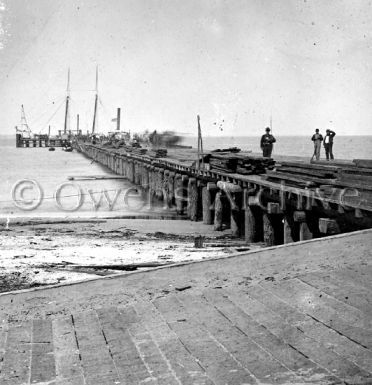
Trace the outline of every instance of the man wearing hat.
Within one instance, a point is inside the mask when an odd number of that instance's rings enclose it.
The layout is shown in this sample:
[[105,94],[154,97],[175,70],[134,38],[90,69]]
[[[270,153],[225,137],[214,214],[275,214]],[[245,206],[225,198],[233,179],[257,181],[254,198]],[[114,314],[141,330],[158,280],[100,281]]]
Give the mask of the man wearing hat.
[[333,139],[336,134],[334,131],[328,129],[327,128],[326,133],[323,143],[325,149],[326,157],[327,160],[331,159],[332,160],[334,159],[333,150]]
[[273,135],[270,134],[270,129],[268,126],[266,129],[266,134],[262,135],[261,139],[260,146],[263,152],[263,157],[271,157],[271,155],[273,147],[273,143],[277,142]]
[[321,143],[323,140],[323,136],[319,133],[319,129],[316,129],[314,134],[311,139],[314,143],[314,153],[312,159],[313,159],[315,155],[316,159],[317,160],[321,159],[320,158],[320,155]]

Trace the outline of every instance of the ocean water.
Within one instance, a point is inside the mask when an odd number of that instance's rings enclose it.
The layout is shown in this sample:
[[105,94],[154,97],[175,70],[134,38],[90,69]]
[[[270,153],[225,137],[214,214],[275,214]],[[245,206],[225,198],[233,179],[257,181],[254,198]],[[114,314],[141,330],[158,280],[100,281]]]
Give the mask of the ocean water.
[[[343,159],[350,160],[358,158],[367,159],[372,159],[372,136],[336,136],[334,139],[333,152],[336,159]],[[275,159],[275,155],[302,156],[310,158],[313,154],[313,143],[311,140],[311,136],[307,137],[303,136],[276,136],[274,132],[277,141],[274,146],[272,155]],[[203,138],[203,146],[205,150],[211,150],[219,148],[223,148],[236,146],[244,150],[250,150],[255,153],[261,153],[260,145],[260,137],[242,136],[215,136]],[[184,137],[183,144],[197,147],[197,137]],[[325,159],[325,153],[323,147],[321,153],[321,158]]]
[[[131,198],[127,201],[129,205],[124,202],[124,194],[136,195],[130,190],[131,184],[125,180],[109,180],[69,181],[67,177],[102,175],[112,175],[109,170],[95,162],[76,152],[65,152],[58,148],[52,153],[46,148],[15,148],[15,140],[6,138],[0,138],[0,173],[1,177],[0,190],[0,217],[41,217],[49,216],[56,217],[93,217],[105,215],[115,215],[126,214],[133,211],[130,206]],[[102,191],[105,191],[111,202],[115,202],[110,209],[109,204],[103,194],[100,208],[94,205],[99,201]],[[37,208],[32,207],[40,202]],[[59,199],[57,203],[56,195]],[[20,207],[16,206],[16,201]]]
[[[0,217],[25,216],[92,217],[106,215],[118,215],[131,213],[138,209],[136,193],[131,189],[132,185],[127,180],[98,180],[69,182],[68,176],[107,175],[112,174],[109,170],[76,152],[67,153],[58,148],[52,153],[46,148],[15,148],[15,137],[0,137],[0,148],[1,152],[0,163]],[[335,136],[334,153],[336,159],[371,158],[372,151],[372,136]],[[297,137],[277,137],[277,142],[274,146],[273,157],[279,155],[302,156],[309,159],[313,152],[313,145],[310,138],[299,136]],[[259,153],[259,137],[204,137],[203,142],[205,150],[233,146]],[[186,145],[197,146],[197,138],[187,137],[182,141]],[[102,192],[106,190],[106,194],[110,201],[115,203],[111,207]],[[94,206],[102,196],[101,207]],[[41,201],[37,208],[33,208],[33,203]],[[323,150],[322,158],[326,157]],[[57,203],[56,194],[60,199]],[[40,200],[41,191],[43,195]],[[19,203],[21,207],[14,204]]]

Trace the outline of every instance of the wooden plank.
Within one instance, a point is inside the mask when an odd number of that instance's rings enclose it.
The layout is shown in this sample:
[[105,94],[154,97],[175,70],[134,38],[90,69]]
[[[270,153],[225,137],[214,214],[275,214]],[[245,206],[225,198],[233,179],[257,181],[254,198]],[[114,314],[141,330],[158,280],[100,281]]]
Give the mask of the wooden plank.
[[241,292],[237,293],[229,290],[228,293],[230,299],[244,311],[265,327],[272,333],[292,346],[321,367],[327,370],[329,374],[328,376],[323,374],[317,376],[315,382],[328,381],[332,382],[331,377],[336,377],[343,380],[355,382],[370,378],[370,374],[364,371],[354,364],[327,348],[321,343],[309,337],[298,328],[289,324],[278,314],[273,312],[261,303],[251,297],[247,293]]
[[372,172],[372,160],[370,159],[354,159],[353,162],[357,167],[366,168],[370,168]]
[[233,385],[243,383],[252,384],[257,382],[248,371],[237,361],[233,355],[224,348],[220,344],[207,329],[198,323],[187,313],[181,304],[168,295],[167,298],[159,298],[152,302],[161,313],[172,329],[178,336],[186,348],[190,351],[193,356],[197,358],[205,369],[208,375],[216,385],[224,385],[229,384]]
[[285,321],[301,330],[308,336],[319,342],[324,344],[333,351],[372,374],[372,352],[351,340],[343,336],[327,326],[311,317],[299,311],[294,307],[266,290],[259,284],[248,289],[248,294],[255,299],[274,312],[280,315]]
[[348,280],[339,278],[330,272],[326,273],[316,272],[297,277],[302,281],[328,294],[329,295],[358,309],[370,316],[372,316],[372,291],[359,286],[357,286]]
[[294,382],[299,380],[292,371],[289,370],[285,365],[274,358],[271,354],[255,343],[252,339],[237,328],[210,303],[205,299],[199,296],[184,295],[178,297],[185,307],[186,311],[201,323],[229,352],[233,352],[234,357],[260,381],[266,380],[266,382],[273,383],[280,381]]
[[96,312],[92,311],[86,311],[86,312],[74,314],[73,321],[78,342],[84,375],[86,382],[91,384],[112,381],[119,381],[119,375],[116,369],[112,354],[109,350]]
[[30,372],[31,370],[30,383],[46,383],[56,379],[56,373],[54,352],[52,326],[52,321],[43,319],[34,319],[33,322],[32,347],[31,358],[31,365]]
[[19,385],[29,383],[30,375],[30,366],[32,339],[32,321],[27,321],[13,324],[9,326],[8,334],[5,349],[5,353],[2,368],[0,375],[0,383],[6,385]]
[[325,178],[319,178],[310,176],[302,175],[290,174],[292,173],[277,171],[271,171],[267,170],[266,175],[276,179],[283,179],[304,184],[310,187],[310,186],[314,186],[317,184],[333,184],[337,181],[335,179]]
[[320,374],[327,375],[326,371],[307,358],[293,347],[272,333],[265,327],[245,312],[228,298],[228,293],[223,290],[219,290],[209,289],[204,292],[204,296],[227,318],[230,322],[241,330],[259,346],[269,352],[280,362],[295,373],[300,368],[306,373],[306,377],[311,377]]
[[56,367],[56,378],[58,381],[75,379],[76,383],[80,378],[80,383],[84,385],[83,375],[76,338],[74,328],[71,317],[64,317],[53,320],[52,324],[53,328],[53,336]]
[[336,270],[333,274],[340,279],[351,282],[355,285],[362,286],[368,290],[372,290],[372,282],[371,277],[372,269],[370,266],[362,265],[353,265],[343,269]]
[[[286,161],[280,161],[276,163],[284,166],[297,167],[305,169],[316,170],[325,171],[329,170],[334,172],[338,171],[340,167],[344,166],[346,164],[339,165],[332,162],[332,164],[324,162],[314,161],[310,163],[307,163],[299,161],[290,161],[284,160]],[[353,163],[346,163],[351,165]]]
[[372,321],[357,309],[340,302],[324,293],[320,292],[298,280],[294,279],[289,281],[283,281],[277,284],[266,283],[264,287],[271,292],[276,294],[285,301],[290,303],[301,311],[319,321],[363,346],[370,349],[372,346],[372,334],[370,331]]
[[312,160],[311,163],[311,165],[317,166],[334,167],[345,167],[350,166],[348,167],[353,167],[354,163],[353,165],[352,161],[346,160],[329,160],[331,161],[323,160]]
[[[128,383],[138,384],[139,382],[148,380],[153,377],[148,370],[143,358],[138,349],[138,347],[128,329],[139,322],[139,318],[132,307],[121,309],[120,313],[116,308],[101,309],[97,310],[98,317],[107,346],[110,350],[111,356],[118,374],[121,379]],[[146,333],[146,329],[142,328],[142,332]]]
[[354,174],[341,173],[338,178],[338,180],[341,184],[341,182],[355,183],[365,185],[372,185],[372,176],[367,176],[358,174],[352,175]]
[[[275,286],[269,283],[266,283],[267,286],[279,291],[281,293],[292,292],[292,298],[298,307],[313,314],[321,316],[324,321],[331,322],[335,320],[336,316],[347,323],[366,329],[372,329],[372,319],[369,319],[363,312],[358,309],[340,301],[329,295],[295,278],[291,280],[281,282]],[[308,302],[303,301],[304,296],[307,298],[312,297]]]
[[177,335],[169,326],[165,321],[161,314],[150,301],[138,300],[134,306],[136,311],[157,345],[161,350],[168,361],[170,366],[175,373],[180,382],[183,384],[213,385],[212,381],[208,376],[204,369],[190,353],[181,342]]
[[1,372],[2,366],[4,361],[5,349],[7,339],[8,331],[8,323],[3,323],[0,327],[0,374]]
[[276,167],[276,171],[285,172],[295,174],[303,174],[304,176],[322,178],[334,178],[337,174],[337,170],[322,170],[310,168],[305,168],[281,165]]

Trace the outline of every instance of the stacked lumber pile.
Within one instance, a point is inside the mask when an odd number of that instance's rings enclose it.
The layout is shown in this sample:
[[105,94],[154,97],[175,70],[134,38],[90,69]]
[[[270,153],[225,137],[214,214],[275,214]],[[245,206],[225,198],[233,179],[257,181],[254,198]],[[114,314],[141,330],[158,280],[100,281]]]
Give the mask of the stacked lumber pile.
[[212,153],[219,152],[219,153],[221,152],[226,153],[228,152],[233,153],[237,153],[241,151],[241,149],[237,147],[228,147],[230,148],[220,149],[216,149],[211,151]]
[[275,161],[270,158],[266,158],[258,156],[250,155],[246,155],[228,152],[212,152],[209,161],[211,170],[215,170],[227,173],[238,173],[244,175],[256,175],[265,173],[267,169],[271,170],[275,168]]
[[337,166],[322,165],[318,164],[306,163],[299,161],[283,161],[276,165],[276,171],[272,171],[270,170],[266,172],[266,178],[276,182],[283,181],[287,184],[301,188],[306,187],[315,187],[324,184],[332,184],[337,178],[338,170]]
[[160,149],[154,149],[147,152],[149,153],[147,153],[150,157],[157,158],[163,158],[167,157],[167,149],[163,148],[158,148]]
[[319,161],[311,163],[297,162],[291,162],[283,161],[276,166],[276,171],[266,171],[266,178],[276,182],[284,180],[287,184],[299,187],[318,187],[324,185],[328,185],[340,187],[346,187],[366,189],[372,189],[372,166],[372,161],[364,160],[356,160],[352,162],[331,162]]
[[231,155],[231,153],[223,153],[217,152],[219,153],[212,153],[210,159],[209,158],[210,169],[226,173],[235,173],[237,168],[237,159],[236,157]]
[[275,161],[271,158],[266,158],[252,155],[246,156],[237,155],[238,161],[236,172],[243,175],[249,175],[256,174],[254,175],[263,174],[268,170],[273,170],[275,167]]
[[352,166],[344,167],[340,168],[337,179],[340,185],[347,187],[351,187],[368,190],[372,190],[372,160],[355,159]]
[[353,162],[357,167],[363,168],[367,168],[372,169],[372,159],[354,159]]
[[131,153],[135,155],[143,155],[147,153],[147,149],[143,148],[138,148],[139,147],[135,148],[132,148],[132,149]]

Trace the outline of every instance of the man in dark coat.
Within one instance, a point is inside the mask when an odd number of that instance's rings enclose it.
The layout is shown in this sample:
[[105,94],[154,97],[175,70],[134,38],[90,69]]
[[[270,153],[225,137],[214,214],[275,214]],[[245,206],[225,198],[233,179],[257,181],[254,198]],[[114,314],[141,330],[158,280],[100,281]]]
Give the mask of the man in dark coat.
[[323,140],[323,136],[319,133],[319,129],[316,129],[314,134],[311,139],[314,143],[314,153],[312,158],[312,160],[314,156],[316,156],[316,160],[318,160],[320,159],[320,155],[321,143]]
[[266,134],[262,135],[260,143],[260,146],[263,152],[263,157],[271,157],[271,155],[273,148],[273,143],[277,142],[273,135],[270,134],[270,129],[268,126],[266,129]]
[[324,138],[323,144],[325,149],[326,157],[327,160],[331,159],[332,160],[334,159],[333,150],[333,139],[336,134],[334,131],[327,129],[326,131],[326,135]]

